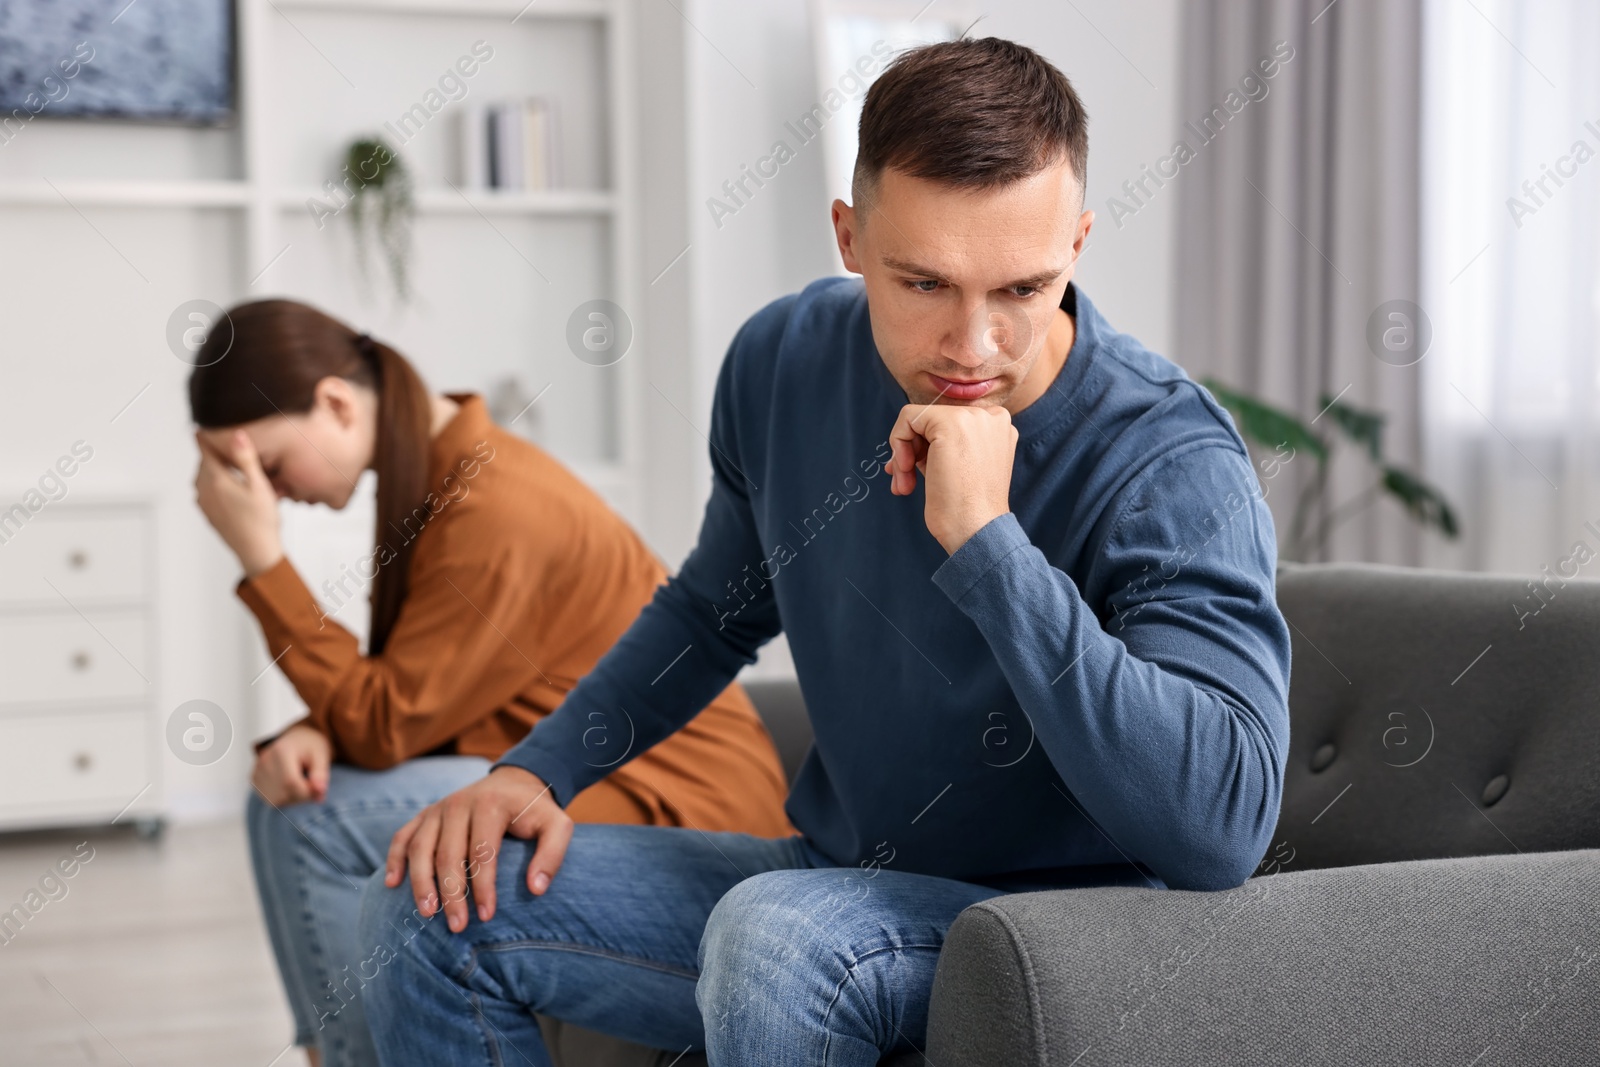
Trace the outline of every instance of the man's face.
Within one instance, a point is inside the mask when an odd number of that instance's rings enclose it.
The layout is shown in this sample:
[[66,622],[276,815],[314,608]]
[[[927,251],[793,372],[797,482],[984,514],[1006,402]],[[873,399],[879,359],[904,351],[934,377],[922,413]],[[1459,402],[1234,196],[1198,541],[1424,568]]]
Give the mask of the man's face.
[[990,190],[968,191],[886,169],[880,176],[870,203],[861,212],[836,200],[832,214],[844,266],[864,277],[873,337],[886,366],[912,402],[1005,405],[1033,373],[1094,216],[1081,210],[1080,190],[1066,160],[1022,180]]

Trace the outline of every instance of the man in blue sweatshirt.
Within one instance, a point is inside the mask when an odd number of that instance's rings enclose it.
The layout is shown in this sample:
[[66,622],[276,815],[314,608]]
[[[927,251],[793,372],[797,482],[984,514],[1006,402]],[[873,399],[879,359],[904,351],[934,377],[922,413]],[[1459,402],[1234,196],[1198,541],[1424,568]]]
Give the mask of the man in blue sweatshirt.
[[[1177,367],[1113,328],[1070,280],[1094,218],[1084,207],[1086,114],[1065,76],[1031,50],[1000,39],[961,39],[900,55],[865,97],[852,205],[832,205],[839,250],[856,279],[824,279],[757,312],[735,337],[717,381],[710,436],[714,483],[696,548],[615,647],[485,779],[427,809],[394,837],[383,881],[367,886],[361,932],[386,967],[362,992],[386,1063],[548,1063],[533,1012],[671,1051],[704,1046],[712,1065],[875,1064],[886,1051],[922,1046],[935,963],[947,927],[965,906],[1008,890],[1117,884],[1219,891],[1247,880],[1271,843],[1288,742],[1289,633],[1274,603],[1275,533],[1248,455],[1227,414]],[[561,807],[609,771],[620,736],[634,755],[678,730],[779,632],[786,632],[816,738],[786,805],[798,835],[779,840],[674,828],[573,825]]]

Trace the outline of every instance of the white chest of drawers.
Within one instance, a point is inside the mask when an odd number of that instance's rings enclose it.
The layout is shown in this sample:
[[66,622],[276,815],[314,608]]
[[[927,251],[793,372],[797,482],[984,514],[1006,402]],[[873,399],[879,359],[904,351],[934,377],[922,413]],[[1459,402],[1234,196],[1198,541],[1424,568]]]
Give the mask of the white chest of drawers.
[[[137,822],[146,832],[160,827],[160,729],[155,706],[154,509],[146,502],[87,502],[70,499],[45,504],[38,512],[0,511],[0,830],[87,823]],[[0,508],[22,496],[0,496]]]

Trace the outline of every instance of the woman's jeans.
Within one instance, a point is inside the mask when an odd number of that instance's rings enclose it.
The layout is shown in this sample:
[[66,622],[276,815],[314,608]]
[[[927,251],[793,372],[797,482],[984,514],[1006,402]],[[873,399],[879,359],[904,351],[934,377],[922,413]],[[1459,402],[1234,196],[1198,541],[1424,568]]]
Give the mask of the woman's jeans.
[[325,1067],[374,1067],[378,1062],[359,997],[362,970],[370,968],[356,931],[362,888],[375,871],[379,880],[392,835],[422,808],[485,776],[490,762],[476,757],[420,757],[379,773],[342,765],[332,766],[326,800],[276,808],[252,790],[246,814],[252,864],[272,947],[295,1021],[295,1044],[319,1048]]
[[452,935],[441,916],[419,917],[408,882],[389,890],[378,877],[369,880],[362,900],[359,937],[368,966],[361,996],[384,1064],[450,1064],[454,1067],[550,1064],[533,1012],[674,1053],[703,1046],[713,1067],[875,1065],[884,1052],[923,1046],[935,966],[948,926],[965,907],[1001,892],[984,886],[894,870],[892,843],[879,846],[876,861],[844,869],[796,835],[782,840],[681,828],[577,824],[562,866],[544,896],[534,897],[525,885],[532,843],[507,837],[496,859],[497,911],[488,923],[472,915],[464,932]]

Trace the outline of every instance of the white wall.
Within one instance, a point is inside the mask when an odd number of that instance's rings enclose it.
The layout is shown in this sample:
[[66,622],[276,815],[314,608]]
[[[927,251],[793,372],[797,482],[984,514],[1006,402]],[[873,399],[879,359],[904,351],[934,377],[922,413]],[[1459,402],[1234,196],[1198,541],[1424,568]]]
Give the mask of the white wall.
[[686,412],[692,409],[696,366],[691,347],[691,283],[695,251],[691,249],[686,36],[691,32],[670,4],[644,0],[639,5],[639,136],[642,302],[635,323],[645,360],[640,408],[645,442],[641,532],[673,570],[693,544],[704,499],[698,487],[696,459],[706,444],[692,425],[660,395],[664,393]]

